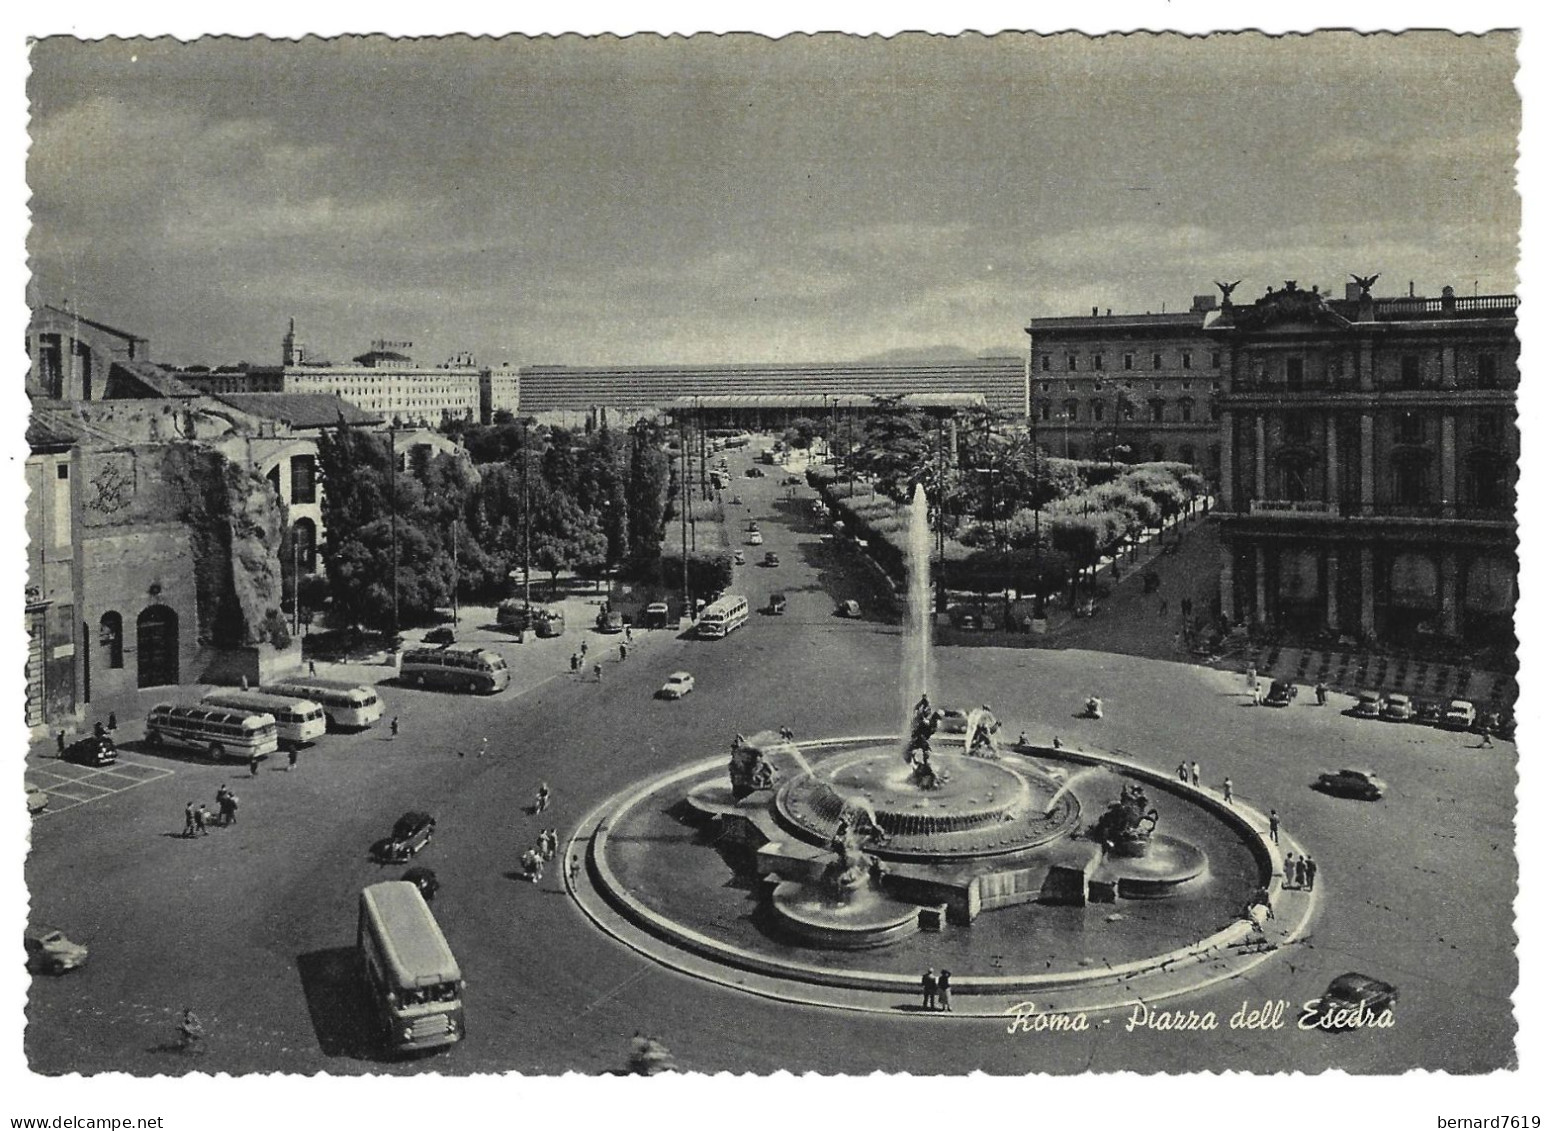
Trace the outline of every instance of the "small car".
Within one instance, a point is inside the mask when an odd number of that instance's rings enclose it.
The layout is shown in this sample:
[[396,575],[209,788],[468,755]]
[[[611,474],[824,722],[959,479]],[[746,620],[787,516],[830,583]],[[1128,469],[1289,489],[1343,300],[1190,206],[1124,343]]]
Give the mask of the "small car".
[[625,627],[623,615],[617,611],[611,611],[605,614],[600,612],[596,622],[596,628],[599,633],[610,634],[617,634],[623,632]]
[[745,472],[745,476],[749,478],[765,478],[765,472],[758,467],[750,467]]
[[1413,721],[1423,725],[1437,725],[1441,721],[1444,711],[1442,704],[1434,701],[1425,700],[1416,702]]
[[788,475],[781,480],[781,485],[786,486],[797,486],[803,484],[803,479],[797,475]]
[[757,521],[750,519],[747,523],[745,529],[747,533],[759,532],[760,528]]
[[26,798],[29,815],[34,815],[46,809],[50,800],[47,792],[29,784],[26,789]]
[[1365,718],[1379,718],[1381,713],[1381,697],[1377,691],[1361,691],[1358,695],[1357,703],[1351,708],[1351,713],[1354,717]]
[[28,927],[24,933],[27,970],[32,973],[61,974],[84,964],[88,956],[88,948],[70,940],[58,929],[39,925]]
[[1385,720],[1396,721],[1409,721],[1415,716],[1415,708],[1410,696],[1398,693],[1389,693],[1384,699],[1381,710],[1381,715]]
[[423,898],[428,902],[433,900],[439,888],[439,880],[434,870],[421,866],[417,866],[407,869],[401,878],[402,881],[414,884],[419,890]]
[[1286,707],[1298,696],[1298,688],[1296,684],[1286,680],[1274,680],[1271,684],[1268,692],[1263,701],[1264,705],[1272,707]]
[[429,644],[441,644],[446,645],[455,644],[457,639],[455,630],[450,626],[442,625],[429,630],[422,638],[423,642]]
[[852,600],[845,600],[840,603],[837,609],[838,615],[852,619],[860,619],[862,616],[862,610],[859,602]]
[[1360,973],[1350,972],[1341,975],[1332,980],[1318,1004],[1318,1028],[1333,1032],[1346,1031],[1366,1027],[1386,1012],[1391,1012],[1397,1003],[1398,991],[1393,985]]
[[748,534],[747,544],[751,546],[758,546],[763,545],[764,541],[762,533],[756,530]]
[[783,615],[786,610],[787,604],[787,599],[784,593],[777,592],[770,595],[768,608],[771,615]]
[[649,603],[645,608],[643,616],[644,628],[666,628],[668,623],[669,609],[666,602],[658,601]]
[[402,863],[416,855],[428,845],[435,831],[436,821],[431,815],[418,811],[407,811],[395,823],[391,835],[376,842],[371,846],[370,854],[378,863]]
[[1464,700],[1454,700],[1449,703],[1440,725],[1446,729],[1467,730],[1474,728],[1476,721],[1476,708],[1472,702]]
[[1361,800],[1377,801],[1383,797],[1387,788],[1386,783],[1370,770],[1347,768],[1336,771],[1321,773],[1314,785],[1315,789],[1331,795]]
[[781,564],[779,556],[775,551],[770,551],[765,554],[763,561],[764,567],[777,567]]
[[112,739],[104,735],[91,734],[86,736],[67,746],[61,757],[66,761],[86,766],[94,767],[114,764],[118,757],[116,747]]
[[950,616],[955,627],[963,630],[976,631],[983,627],[983,623],[978,611],[959,608],[950,611]]
[[671,674],[666,681],[658,691],[657,696],[664,699],[680,699],[693,691],[695,687],[695,681],[693,675],[685,671],[679,671]]

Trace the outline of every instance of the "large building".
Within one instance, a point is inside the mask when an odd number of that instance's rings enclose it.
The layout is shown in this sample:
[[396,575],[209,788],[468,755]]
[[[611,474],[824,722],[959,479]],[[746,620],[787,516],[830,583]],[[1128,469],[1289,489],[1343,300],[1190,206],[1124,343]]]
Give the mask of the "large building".
[[1339,299],[1288,282],[1246,306],[1227,302],[1207,318],[1202,331],[1221,358],[1218,406],[1222,461],[1218,511],[1223,539],[1221,604],[1229,620],[1392,643],[1446,642],[1510,653],[1517,575],[1514,487],[1519,446],[1514,400],[1519,378],[1515,295],[1461,296],[1375,298],[1364,278]]

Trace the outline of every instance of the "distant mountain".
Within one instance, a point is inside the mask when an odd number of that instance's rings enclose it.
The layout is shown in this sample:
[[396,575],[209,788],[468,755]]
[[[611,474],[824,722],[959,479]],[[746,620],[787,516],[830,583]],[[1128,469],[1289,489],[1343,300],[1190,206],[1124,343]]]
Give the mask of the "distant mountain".
[[970,361],[986,357],[1023,357],[1023,351],[1015,347],[999,346],[976,351],[953,345],[935,345],[933,346],[901,347],[861,357],[857,360],[863,363],[948,362],[959,361]]

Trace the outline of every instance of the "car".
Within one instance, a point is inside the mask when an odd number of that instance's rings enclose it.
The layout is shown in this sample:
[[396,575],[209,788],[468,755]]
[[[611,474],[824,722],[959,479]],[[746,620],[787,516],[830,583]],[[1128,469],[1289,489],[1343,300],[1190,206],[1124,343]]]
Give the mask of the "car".
[[946,734],[963,734],[968,732],[968,716],[966,711],[950,707],[939,712],[936,731]]
[[758,467],[750,467],[744,473],[747,478],[765,478],[765,472]]
[[852,619],[860,619],[862,615],[862,610],[859,602],[852,600],[846,600],[839,603],[837,610],[838,615]]
[[758,546],[764,544],[764,539],[761,532],[756,530],[748,535],[747,544],[751,546]]
[[50,798],[47,792],[35,786],[29,784],[26,788],[26,798],[29,815],[35,815],[45,810],[48,806]]
[[767,551],[762,562],[765,567],[778,567],[780,563],[779,555],[773,551]]
[[443,625],[429,630],[422,638],[423,642],[429,644],[439,644],[448,645],[455,644],[457,640],[456,632],[452,627]]
[[116,747],[112,739],[104,735],[91,734],[86,736],[67,746],[61,757],[66,761],[86,766],[96,767],[115,763],[118,757]]
[[1271,683],[1268,693],[1263,701],[1264,705],[1272,707],[1286,707],[1298,696],[1298,688],[1296,684],[1286,680],[1275,680]]
[[668,624],[669,608],[666,602],[656,601],[648,604],[645,608],[643,616],[644,628],[666,628]]
[[1443,704],[1434,701],[1416,701],[1413,721],[1425,725],[1437,725],[1442,719],[1444,712]]
[[1327,1031],[1348,1031],[1374,1025],[1384,1013],[1392,1013],[1397,1003],[1398,991],[1393,985],[1364,974],[1348,972],[1333,979],[1318,1002],[1315,1027]]
[[1379,718],[1381,713],[1381,697],[1377,691],[1362,691],[1358,693],[1357,702],[1350,711],[1354,717],[1365,718]]
[[777,592],[771,594],[768,607],[770,615],[783,615],[786,610],[787,604],[787,599],[784,593]]
[[679,671],[671,674],[666,681],[658,691],[657,696],[664,699],[680,699],[693,691],[695,687],[695,679],[691,673],[684,671]]
[[416,866],[405,871],[401,878],[402,881],[414,884],[419,890],[423,898],[428,902],[433,900],[439,888],[439,880],[434,870],[421,866]]
[[1449,703],[1440,725],[1446,729],[1467,730],[1474,728],[1476,721],[1476,708],[1472,702],[1464,700],[1454,700]]
[[1415,708],[1410,696],[1398,693],[1391,693],[1385,696],[1380,713],[1384,719],[1392,721],[1409,721],[1415,716]]
[[371,857],[379,863],[402,863],[416,855],[428,845],[435,831],[436,821],[430,814],[419,811],[407,811],[395,823],[391,835],[374,843],[370,850]]
[[733,560],[735,565],[741,565],[745,564],[746,560],[744,553],[741,549],[734,551]]
[[623,615],[617,611],[610,611],[606,613],[599,612],[596,622],[596,629],[599,633],[608,634],[617,634],[624,631],[625,625]]
[[974,631],[983,627],[983,621],[978,612],[970,609],[957,608],[950,611],[950,617],[954,626],[960,629]]
[[760,528],[757,521],[750,519],[747,523],[745,529],[747,533],[759,532]]
[[1388,785],[1370,770],[1348,768],[1335,771],[1321,773],[1314,785],[1315,789],[1331,795],[1354,799],[1376,801],[1384,796]]
[[41,926],[28,926],[24,933],[27,970],[33,973],[60,974],[84,965],[88,957],[88,948],[69,939],[57,928]]
[[793,474],[785,476],[781,481],[781,485],[786,486],[797,486],[803,483],[802,477]]

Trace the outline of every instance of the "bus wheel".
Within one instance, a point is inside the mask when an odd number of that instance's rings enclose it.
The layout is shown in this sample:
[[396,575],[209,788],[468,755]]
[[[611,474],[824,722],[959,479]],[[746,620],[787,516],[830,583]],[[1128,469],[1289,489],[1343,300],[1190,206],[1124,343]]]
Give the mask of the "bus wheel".
[[223,759],[225,753],[224,746],[220,743],[212,743],[209,748],[209,756],[212,761],[219,761]]
[[162,743],[162,738],[159,731],[152,729],[146,732],[145,737],[145,741],[148,746],[155,747],[160,747]]

